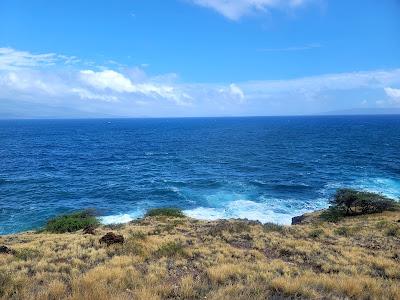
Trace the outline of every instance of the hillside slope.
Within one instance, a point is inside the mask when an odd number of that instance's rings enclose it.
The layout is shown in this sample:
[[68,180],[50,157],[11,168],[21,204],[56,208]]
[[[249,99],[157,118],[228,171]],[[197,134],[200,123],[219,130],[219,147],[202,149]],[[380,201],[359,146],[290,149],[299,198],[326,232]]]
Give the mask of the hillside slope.
[[[282,226],[237,220],[208,222],[185,218],[150,217],[124,225],[97,228],[94,235],[82,233],[56,234],[30,232],[0,237],[0,245],[5,245],[13,252],[0,254],[0,298],[7,299],[169,299],[289,299],[293,298],[332,299],[354,298],[359,299],[400,299],[400,211],[348,218],[336,224],[320,222],[317,218],[307,224],[291,226]],[[111,231],[124,236],[126,242],[109,246],[98,241],[102,236]]]

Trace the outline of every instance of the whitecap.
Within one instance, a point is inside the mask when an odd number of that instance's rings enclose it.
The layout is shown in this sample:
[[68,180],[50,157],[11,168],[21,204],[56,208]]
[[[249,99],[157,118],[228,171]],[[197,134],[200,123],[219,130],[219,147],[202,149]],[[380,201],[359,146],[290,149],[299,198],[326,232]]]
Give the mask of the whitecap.
[[103,216],[99,217],[100,222],[105,225],[114,224],[121,224],[130,222],[143,216],[144,214],[143,210],[138,210],[138,211],[130,213],[120,214],[115,215]]
[[187,216],[198,219],[206,220],[229,219],[242,219],[255,220],[264,223],[271,222],[279,224],[287,225],[291,224],[291,217],[304,213],[308,210],[304,209],[290,211],[286,211],[275,209],[274,206],[266,202],[258,202],[242,199],[225,203],[223,206],[217,207],[199,207],[192,209],[185,210],[184,212]]

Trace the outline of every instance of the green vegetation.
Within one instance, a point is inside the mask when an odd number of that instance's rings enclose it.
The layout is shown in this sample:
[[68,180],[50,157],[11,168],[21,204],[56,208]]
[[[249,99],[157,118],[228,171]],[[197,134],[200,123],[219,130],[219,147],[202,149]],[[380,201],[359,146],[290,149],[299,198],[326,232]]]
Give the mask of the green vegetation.
[[376,193],[361,191],[346,188],[337,190],[334,196],[330,201],[331,206],[320,214],[320,218],[325,221],[333,222],[337,222],[347,216],[363,215],[367,214],[380,213],[386,211],[392,211],[399,208],[399,204],[394,200]]
[[309,234],[309,237],[313,238],[317,238],[321,236],[324,232],[324,230],[319,228],[317,229],[312,230]]
[[286,230],[285,226],[278,224],[270,222],[266,222],[268,223],[263,224],[264,229],[267,231],[284,232]]
[[0,236],[0,244],[11,250],[0,253],[0,300],[17,299],[86,299],[90,300],[127,299],[159,300],[168,299],[255,299],[400,299],[400,251],[399,228],[400,210],[342,218],[339,225],[320,221],[319,212],[308,214],[301,226],[282,226],[243,220],[200,221],[189,218],[144,218],[113,229],[113,234],[124,236],[124,242],[108,246],[99,240],[111,230],[108,226],[98,226],[93,234],[85,234],[81,231],[61,234],[36,233],[30,232],[4,236]]
[[168,242],[164,244],[156,251],[157,256],[162,257],[171,257],[184,254],[184,250],[183,246],[181,242]]
[[151,209],[148,211],[147,212],[145,216],[148,217],[164,216],[165,217],[184,218],[185,216],[183,212],[180,209],[176,208],[157,208],[155,209]]
[[352,189],[339,189],[331,200],[330,203],[335,207],[345,212],[345,215],[353,215],[362,214],[379,213],[385,211],[394,210],[397,205],[395,201],[391,199],[380,194],[369,192],[359,191]]
[[88,226],[92,226],[97,227],[99,224],[99,222],[95,216],[93,211],[89,210],[77,212],[71,214],[59,216],[49,220],[45,226],[44,230],[53,233],[59,233],[74,232],[85,228]]
[[24,260],[24,261],[31,260],[40,256],[40,252],[38,250],[32,249],[21,249],[17,251],[16,250],[14,256],[19,259]]
[[337,235],[344,236],[348,237],[351,231],[352,230],[348,227],[341,226],[343,227],[340,227],[334,230],[334,233]]
[[389,227],[385,232],[387,236],[392,237],[400,237],[400,226],[394,224],[390,226]]

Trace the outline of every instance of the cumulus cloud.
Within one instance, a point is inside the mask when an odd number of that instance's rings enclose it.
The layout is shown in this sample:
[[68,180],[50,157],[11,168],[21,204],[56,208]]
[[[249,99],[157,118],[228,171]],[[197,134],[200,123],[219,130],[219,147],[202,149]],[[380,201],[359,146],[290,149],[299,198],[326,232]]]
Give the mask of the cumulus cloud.
[[[79,64],[64,69],[64,60],[54,62],[53,58],[61,55],[44,55],[14,50],[0,53],[0,101],[13,102],[16,110],[25,102],[62,107],[61,112],[66,108],[81,111],[83,116],[88,112],[95,112],[99,115],[112,114],[118,116],[189,116],[307,114],[336,109],[351,108],[365,100],[371,105],[382,99],[382,93],[385,92],[388,98],[387,105],[397,106],[400,102],[400,90],[396,87],[400,85],[400,69],[330,74],[286,80],[264,80],[229,83],[186,83],[174,73],[150,76],[140,67],[109,69],[83,67]],[[24,59],[17,58],[16,53],[24,53]],[[7,114],[0,110],[0,115]]]
[[81,70],[80,73],[82,81],[97,89],[103,90],[108,89],[121,93],[124,92],[130,93],[135,91],[135,88],[130,80],[123,75],[115,71],[111,70],[106,70],[97,72],[90,70]]
[[246,15],[259,12],[264,12],[269,9],[286,7],[291,8],[295,8],[305,4],[308,0],[191,0],[194,4],[208,8],[213,9],[227,18],[233,20],[237,20]]

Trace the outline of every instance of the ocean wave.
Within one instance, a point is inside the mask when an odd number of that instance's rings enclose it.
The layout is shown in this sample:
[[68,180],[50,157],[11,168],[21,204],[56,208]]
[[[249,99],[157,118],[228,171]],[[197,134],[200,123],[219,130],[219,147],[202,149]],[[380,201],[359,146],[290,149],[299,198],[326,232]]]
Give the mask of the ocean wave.
[[283,208],[275,208],[268,203],[261,203],[249,200],[242,200],[244,199],[227,202],[224,206],[218,207],[199,207],[183,211],[187,216],[198,219],[206,220],[229,219],[246,219],[259,221],[263,223],[271,222],[281,224],[290,225],[292,217],[306,212],[308,209],[292,210],[286,210]]
[[400,180],[389,178],[385,178],[380,177],[376,178],[358,179],[352,186],[352,187],[368,191],[382,194],[390,198],[395,199],[400,199]]
[[114,215],[104,216],[99,217],[100,222],[105,225],[114,224],[120,224],[127,223],[136,219],[140,218],[144,216],[144,211],[142,210],[137,210],[137,211],[129,213],[123,213]]
[[400,180],[395,179],[391,178],[377,177],[362,178],[349,182],[332,182],[325,185],[324,188],[320,189],[319,192],[323,197],[328,198],[334,194],[337,189],[344,188],[351,188],[371,192],[378,193],[390,198],[395,199],[400,199]]

